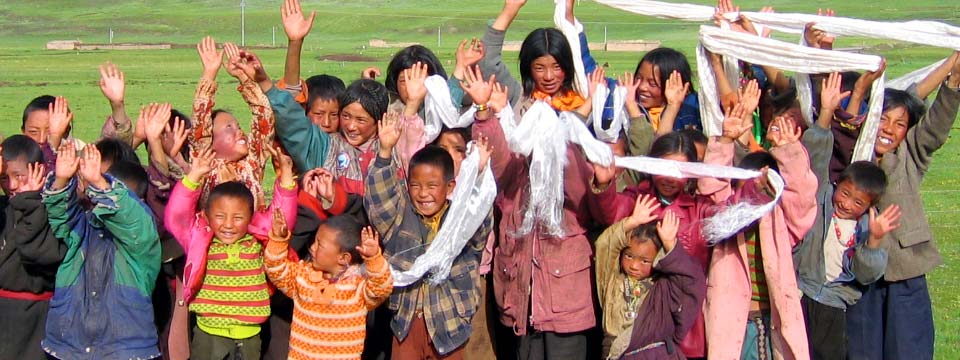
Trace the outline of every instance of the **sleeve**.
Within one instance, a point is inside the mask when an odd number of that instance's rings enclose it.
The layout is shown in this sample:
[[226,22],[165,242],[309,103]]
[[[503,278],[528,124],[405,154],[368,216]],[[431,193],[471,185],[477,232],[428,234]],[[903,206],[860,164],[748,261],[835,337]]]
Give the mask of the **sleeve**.
[[500,124],[500,120],[494,117],[484,120],[476,120],[473,125],[471,133],[474,140],[478,139],[482,136],[486,136],[492,149],[489,161],[498,189],[502,189],[504,185],[511,181],[513,176],[517,176],[519,171],[519,159],[513,155],[508,144]]
[[815,220],[817,204],[816,202],[817,180],[810,168],[805,148],[799,143],[770,148],[770,154],[777,160],[781,176],[784,180],[785,186],[778,206],[782,209],[786,223],[787,230],[791,233],[791,246],[797,245],[803,238]]
[[578,38],[580,43],[581,55],[581,59],[583,63],[585,73],[589,75],[596,69],[597,65],[596,61],[590,52],[588,40],[587,36],[585,35],[585,31],[581,31],[578,35]]
[[[705,196],[709,196],[713,202],[718,203],[725,202],[733,193],[729,179],[725,179],[711,178],[710,177],[698,179],[697,184],[699,193]],[[713,137],[708,140],[708,144],[703,162],[707,164],[730,166],[732,165],[734,153],[734,143],[727,144],[721,143],[717,137]]]
[[956,119],[960,105],[960,91],[951,88],[944,83],[940,87],[937,96],[926,115],[920,122],[907,132],[905,140],[907,150],[920,173],[925,173],[933,159],[933,153],[943,146],[949,137],[950,131]]
[[289,93],[294,98],[296,102],[302,106],[305,106],[309,97],[309,90],[306,85],[305,81],[301,78],[298,83],[293,85],[286,84],[284,79],[282,78],[278,80],[275,86],[280,89]]
[[598,296],[602,296],[606,292],[605,288],[611,277],[620,272],[619,259],[621,251],[628,246],[628,238],[624,230],[623,221],[620,221],[615,224],[607,228],[599,237],[595,243],[595,259],[596,263],[595,270],[596,281]]
[[175,184],[164,212],[164,226],[178,242],[185,251],[189,252],[190,234],[192,226],[196,217],[196,209],[201,193],[198,187],[189,188],[182,179]]
[[296,168],[302,172],[315,168],[322,167],[330,146],[330,136],[314,125],[306,115],[303,109],[288,92],[273,87],[266,94],[277,120],[275,126],[277,136],[294,161]]
[[474,250],[479,252],[483,252],[487,244],[485,243],[488,241],[490,233],[493,231],[494,219],[493,209],[491,208],[490,212],[486,215],[485,219],[478,229],[474,234],[469,243]]
[[811,169],[817,178],[820,188],[830,182],[829,175],[829,167],[833,152],[833,144],[834,140],[833,133],[830,129],[824,129],[819,126],[813,125],[803,132],[802,142],[808,153],[811,166]]
[[287,238],[283,239],[275,238],[271,233],[269,240],[265,249],[263,258],[265,271],[270,281],[286,296],[293,299],[297,298],[297,263],[288,258],[289,246],[289,233]]
[[373,310],[387,299],[393,290],[393,280],[391,271],[385,259],[381,253],[372,257],[364,259],[367,278],[363,285],[363,295],[366,306],[368,310]]
[[82,238],[82,234],[75,234],[73,229],[78,229],[82,227],[86,219],[83,209],[80,205],[77,193],[77,178],[75,177],[70,180],[67,185],[60,189],[56,190],[49,189],[55,178],[52,172],[48,177],[43,190],[43,202],[45,206],[51,230],[56,238],[62,240],[67,247],[69,252],[79,249]]
[[[856,247],[854,253],[851,263],[851,270],[857,282],[865,286],[870,284],[880,279],[883,275],[887,266],[888,256],[886,250],[882,247],[875,249],[870,248],[866,245],[866,241],[860,241]],[[869,238],[869,223],[867,222],[860,231],[860,237]]]
[[702,304],[706,295],[706,279],[701,267],[678,243],[671,252],[657,262],[655,269],[661,275],[657,282],[664,281],[668,282],[670,311],[675,325],[673,337],[674,343],[681,343],[701,312]]
[[396,180],[396,166],[393,159],[383,159],[378,154],[365,180],[366,189],[363,203],[371,224],[381,236],[381,243],[385,244],[391,239],[387,234],[395,224],[399,223],[402,211],[408,202],[404,197],[405,192],[400,183]]
[[113,235],[118,247],[118,252],[137,275],[139,289],[153,289],[160,266],[161,260],[161,250],[159,238],[151,212],[147,206],[139,199],[121,182],[107,175],[107,180],[110,185],[109,189],[97,189],[91,186],[87,188],[86,193],[93,205],[92,213],[102,222],[107,230]]
[[47,211],[44,206],[39,192],[33,191],[21,193],[11,198],[9,206],[11,206],[14,214],[13,221],[15,225],[7,235],[7,239],[13,239],[23,262],[28,265],[46,266],[59,264],[63,259],[65,247],[54,235],[49,224]]
[[188,144],[191,150],[191,157],[196,157],[201,149],[208,147],[212,144],[212,136],[213,126],[212,111],[215,105],[215,96],[217,89],[217,83],[203,78],[202,77],[198,83],[194,98],[193,111],[193,116],[190,136],[188,136]]
[[627,132],[628,147],[629,155],[634,156],[647,156],[649,152],[655,137],[655,133],[653,128],[647,121],[645,117],[630,118],[630,126]]
[[268,147],[273,146],[273,142],[275,131],[275,118],[270,102],[262,91],[259,85],[251,80],[240,84],[238,89],[244,99],[247,103],[252,114],[249,151],[248,157],[253,157],[259,166],[254,169],[257,180],[262,181],[264,174],[264,167],[271,156]]
[[115,138],[127,144],[132,144],[134,132],[132,123],[130,117],[124,117],[118,121],[114,116],[108,116],[101,129],[100,137],[101,139],[106,138]]
[[281,186],[280,181],[276,181],[274,187],[273,196],[269,208],[264,212],[257,212],[251,222],[250,232],[255,235],[259,235],[266,239],[272,230],[272,219],[274,210],[278,208],[282,211],[289,231],[294,231],[297,219],[298,203],[297,199],[299,190],[297,186],[292,189],[288,189]]
[[461,85],[461,81],[454,76],[450,76],[447,80],[448,90],[449,88],[452,103],[458,110],[463,108],[463,98],[465,97],[465,93]]
[[400,163],[399,168],[406,169],[412,156],[418,151],[427,145],[424,136],[425,128],[424,120],[418,115],[408,116],[400,114],[400,125],[404,128],[393,152],[399,157]]
[[506,32],[493,29],[492,26],[488,26],[482,40],[485,47],[485,53],[483,58],[479,64],[481,71],[486,79],[495,74],[498,82],[509,89],[510,104],[516,106],[523,93],[523,89],[521,83],[511,75],[509,70],[502,60],[502,50]]

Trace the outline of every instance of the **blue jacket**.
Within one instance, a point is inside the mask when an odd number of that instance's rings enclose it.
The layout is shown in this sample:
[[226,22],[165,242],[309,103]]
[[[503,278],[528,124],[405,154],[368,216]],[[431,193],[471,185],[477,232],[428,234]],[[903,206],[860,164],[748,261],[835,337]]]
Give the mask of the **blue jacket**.
[[47,353],[59,359],[147,359],[160,356],[151,298],[161,262],[160,245],[154,221],[149,208],[119,181],[106,175],[110,188],[103,190],[87,187],[86,194],[93,205],[91,210],[84,210],[78,199],[76,178],[62,189],[50,190],[54,177],[51,173],[43,190],[43,201],[49,215],[50,224],[55,236],[66,244],[68,250],[56,276],[56,286],[47,317],[46,332],[42,345]]

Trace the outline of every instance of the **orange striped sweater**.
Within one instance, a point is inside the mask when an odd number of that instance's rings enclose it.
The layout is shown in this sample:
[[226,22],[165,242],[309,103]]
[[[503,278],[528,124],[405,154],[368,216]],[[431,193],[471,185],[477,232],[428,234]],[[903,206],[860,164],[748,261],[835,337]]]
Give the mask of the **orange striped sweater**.
[[358,265],[350,266],[337,281],[331,282],[323,277],[323,272],[316,270],[306,261],[293,262],[287,258],[289,239],[278,239],[271,237],[263,256],[268,277],[278,289],[294,300],[288,359],[360,359],[365,337],[365,324],[367,312],[375,308],[389,297],[393,287],[393,280],[385,259],[381,254],[365,259],[365,270]]

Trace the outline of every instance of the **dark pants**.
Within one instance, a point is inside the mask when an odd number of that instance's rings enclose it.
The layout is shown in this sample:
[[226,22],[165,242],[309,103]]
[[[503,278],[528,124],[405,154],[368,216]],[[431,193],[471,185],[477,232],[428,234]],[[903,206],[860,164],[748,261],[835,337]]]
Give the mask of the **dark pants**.
[[844,360],[846,356],[846,315],[845,310],[822,304],[804,295],[801,301],[806,326],[811,358],[815,360],[830,359]]
[[193,329],[193,338],[191,344],[191,360],[260,360],[261,340],[259,334],[250,338],[237,340],[208,334],[196,327]]
[[390,327],[390,323],[393,315],[389,307],[389,301],[386,301],[373,311],[368,312],[367,316],[366,331],[366,335],[362,357],[363,360],[384,360],[391,359],[391,354],[393,333]]
[[292,299],[278,291],[271,298],[271,314],[267,322],[263,324],[261,332],[262,348],[262,360],[285,360],[288,358],[291,324],[294,305]]
[[34,301],[4,298],[0,298],[0,358],[12,358],[28,360],[45,359],[46,355],[40,344],[45,334],[45,326],[47,313],[50,301]]
[[586,359],[588,348],[587,331],[571,333],[539,332],[529,328],[527,335],[519,337],[518,359],[523,360],[558,359]]
[[934,329],[930,299],[925,276],[920,276],[915,278],[894,282],[878,281],[867,289],[858,303],[848,308],[847,315],[848,358],[853,359],[932,359],[934,347]]

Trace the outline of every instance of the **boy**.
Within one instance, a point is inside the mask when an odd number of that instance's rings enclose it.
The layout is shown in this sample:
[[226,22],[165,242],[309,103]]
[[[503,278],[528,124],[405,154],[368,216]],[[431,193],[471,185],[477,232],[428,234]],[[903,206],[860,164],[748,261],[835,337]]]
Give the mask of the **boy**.
[[[59,147],[61,140],[70,134],[70,124],[73,114],[69,109],[67,102],[63,97],[56,97],[49,95],[42,95],[30,101],[23,111],[21,130],[24,134],[38,143],[42,148],[44,156],[44,164],[48,170],[52,170],[56,162],[56,153],[54,149]],[[78,146],[83,147],[83,143],[79,141]]]
[[[662,221],[656,224],[657,216],[653,214],[661,206],[653,196],[644,195],[637,198],[632,215],[606,229],[596,242],[596,272],[597,292],[603,312],[603,359],[637,356],[644,358],[666,358],[671,356],[671,349],[682,341],[699,315],[706,289],[702,267],[681,248],[676,248],[679,219],[673,212],[666,212]],[[679,357],[681,351],[673,350],[673,357]]]
[[882,247],[882,238],[899,224],[900,209],[894,204],[880,214],[873,208],[887,186],[887,179],[882,169],[876,165],[865,161],[854,162],[841,172],[835,187],[830,181],[829,174],[833,148],[834,134],[831,130],[835,112],[846,93],[841,93],[842,76],[834,72],[823,82],[818,121],[805,132],[802,140],[810,155],[811,166],[819,181],[817,197],[818,209],[814,225],[794,252],[794,260],[800,288],[803,293],[802,302],[812,359],[843,359],[846,355],[846,308],[859,300],[862,288],[879,279],[886,267],[887,253]]
[[292,298],[296,304],[291,325],[289,359],[339,358],[344,359],[360,359],[364,344],[366,315],[388,297],[393,289],[391,273],[386,261],[380,251],[378,235],[369,226],[361,231],[361,225],[349,216],[336,216],[328,219],[319,228],[315,239],[309,249],[309,260],[293,261],[288,258],[290,233],[281,214],[277,211],[274,215],[273,229],[264,256],[264,264],[271,281],[286,295]]
[[[387,117],[379,126],[380,147],[378,155],[366,180],[367,191],[364,196],[364,203],[371,222],[378,232],[383,234],[384,252],[395,268],[405,271],[411,267],[416,258],[425,252],[440,230],[450,205],[447,199],[456,184],[453,175],[453,160],[445,150],[431,146],[420,150],[411,158],[406,190],[397,177],[397,169],[392,154],[401,132],[397,117]],[[472,234],[464,247],[453,261],[448,278],[438,285],[432,285],[421,279],[394,292],[390,299],[390,309],[395,312],[391,325],[394,336],[392,348],[393,359],[463,359],[464,346],[471,334],[472,328],[471,320],[476,311],[480,299],[478,266],[481,252],[492,226],[492,211],[477,231]],[[485,167],[485,156],[481,154],[480,169]]]
[[[116,163],[108,175],[101,174],[100,152],[92,145],[86,145],[82,159],[77,155],[73,141],[66,141],[60,148],[55,172],[49,176],[43,190],[43,201],[48,212],[50,225],[56,237],[64,242],[67,248],[66,255],[56,274],[56,288],[48,315],[43,348],[52,357],[62,359],[96,358],[125,359],[149,359],[160,355],[150,296],[154,287],[160,264],[160,246],[154,222],[149,209],[141,199],[146,187],[146,174],[138,164]],[[81,179],[85,185],[84,191],[93,207],[89,210],[83,210],[76,190]]]
[[0,242],[0,320],[4,325],[0,330],[0,354],[16,355],[23,359],[46,359],[41,344],[49,303],[52,298],[56,271],[67,249],[52,233],[47,218],[47,212],[41,201],[40,190],[43,185],[45,174],[42,150],[35,141],[24,135],[14,135],[4,140],[0,148],[3,159],[0,163],[0,183],[5,195],[0,198],[0,224],[2,231]]
[[919,188],[937,150],[946,142],[957,116],[960,98],[960,57],[952,56],[954,60],[950,77],[941,84],[936,98],[925,117],[923,103],[912,93],[887,88],[884,95],[883,111],[875,145],[876,161],[890,180],[890,186],[879,199],[879,205],[883,207],[896,204],[902,208],[901,226],[884,237],[883,245],[889,255],[883,279],[867,288],[859,302],[848,310],[849,357],[853,358],[890,359],[933,358],[934,342],[934,325],[930,300],[925,274],[943,262],[924,211]]
[[[185,250],[187,261],[185,266],[183,302],[198,316],[191,346],[191,358],[197,360],[241,356],[245,359],[256,359],[260,357],[260,337],[261,325],[270,315],[269,289],[263,265],[261,241],[265,241],[271,228],[271,212],[255,212],[253,193],[238,181],[223,182],[213,188],[199,213],[195,211],[200,194],[199,185],[213,169],[214,156],[209,147],[193,159],[190,172],[175,187],[163,217],[169,230]],[[290,225],[295,221],[297,185],[293,178],[292,159],[280,156],[275,149],[274,154],[280,164],[270,211],[282,207]]]

